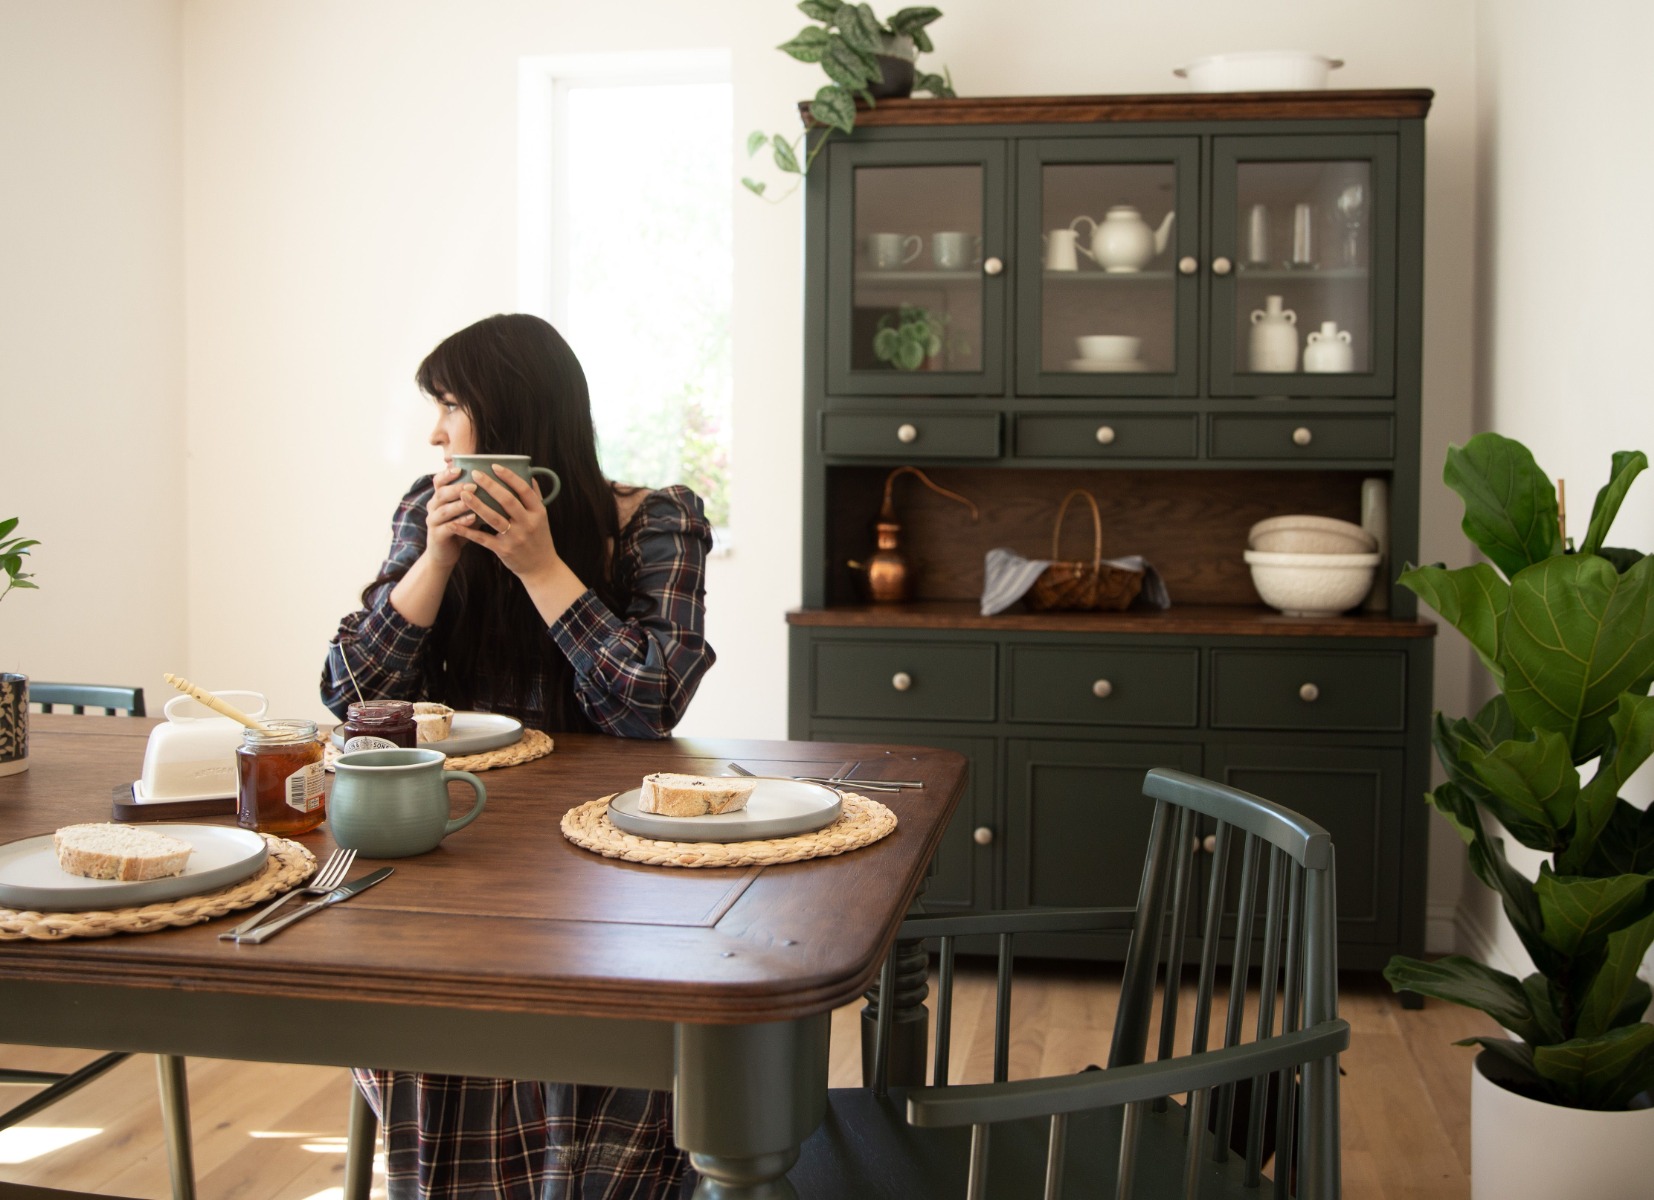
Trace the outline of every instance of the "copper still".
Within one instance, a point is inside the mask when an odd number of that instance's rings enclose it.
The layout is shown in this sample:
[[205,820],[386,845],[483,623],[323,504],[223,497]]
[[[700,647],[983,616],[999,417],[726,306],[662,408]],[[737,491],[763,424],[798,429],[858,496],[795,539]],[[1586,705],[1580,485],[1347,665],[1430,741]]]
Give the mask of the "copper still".
[[979,520],[980,514],[975,504],[966,498],[935,483],[916,467],[905,465],[892,471],[886,479],[881,509],[875,525],[876,549],[865,562],[853,561],[847,563],[851,568],[862,572],[869,599],[875,603],[900,603],[912,597],[913,571],[899,544],[901,527],[896,518],[893,500],[893,484],[903,474],[912,474],[929,489],[968,508],[973,522]]

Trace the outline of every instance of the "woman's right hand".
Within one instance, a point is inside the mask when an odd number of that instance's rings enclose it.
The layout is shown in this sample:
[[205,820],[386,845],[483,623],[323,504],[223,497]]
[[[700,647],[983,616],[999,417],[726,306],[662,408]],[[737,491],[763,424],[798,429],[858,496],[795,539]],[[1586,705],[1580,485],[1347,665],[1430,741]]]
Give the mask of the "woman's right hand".
[[469,527],[475,524],[476,516],[462,499],[458,468],[449,466],[433,475],[435,490],[426,508],[427,542],[426,553],[437,566],[450,567],[456,565],[467,541],[456,532],[456,527]]

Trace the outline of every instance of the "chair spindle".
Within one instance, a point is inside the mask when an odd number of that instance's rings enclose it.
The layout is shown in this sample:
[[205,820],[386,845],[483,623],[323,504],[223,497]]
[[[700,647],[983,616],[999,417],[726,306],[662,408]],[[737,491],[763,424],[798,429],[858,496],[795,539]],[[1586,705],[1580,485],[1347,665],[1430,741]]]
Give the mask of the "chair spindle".
[[1014,961],[1014,934],[1002,933],[999,938],[994,1047],[994,1082],[1005,1082],[1008,1078],[1012,976]]
[[951,1015],[954,983],[955,939],[949,935],[940,939],[937,1011],[937,1027],[933,1081],[933,1086],[941,1087],[947,1085],[951,1039]]
[[1050,1119],[1050,1127],[1048,1135],[1047,1161],[1042,1200],[1060,1200],[1062,1193],[1064,1157],[1066,1149],[1067,1114],[1055,1114]]

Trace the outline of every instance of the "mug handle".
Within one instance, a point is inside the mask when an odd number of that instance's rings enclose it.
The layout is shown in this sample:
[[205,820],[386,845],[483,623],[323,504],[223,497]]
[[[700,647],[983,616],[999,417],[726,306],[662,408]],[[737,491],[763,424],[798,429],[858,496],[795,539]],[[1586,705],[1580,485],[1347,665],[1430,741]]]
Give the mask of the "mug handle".
[[[909,234],[903,239],[904,255],[901,262],[903,266],[911,263],[922,253],[923,239],[918,236]],[[910,252],[906,248],[910,242],[913,245]]]
[[549,491],[543,496],[543,504],[549,506],[556,498],[560,492],[562,482],[556,472],[549,468],[534,466],[529,469],[530,476],[544,476],[550,479]]
[[[1076,234],[1076,240],[1075,251],[1096,262],[1096,257],[1084,242],[1090,240],[1095,237],[1097,223],[1087,215],[1082,214],[1069,223],[1068,229]],[[1079,222],[1084,222],[1091,227],[1092,233],[1090,238],[1081,239],[1078,228]]]
[[448,783],[456,780],[466,783],[474,789],[476,799],[473,807],[466,815],[448,820],[443,833],[444,837],[462,828],[472,822],[483,810],[486,798],[486,790],[484,784],[472,773],[445,769],[442,774],[445,790]]

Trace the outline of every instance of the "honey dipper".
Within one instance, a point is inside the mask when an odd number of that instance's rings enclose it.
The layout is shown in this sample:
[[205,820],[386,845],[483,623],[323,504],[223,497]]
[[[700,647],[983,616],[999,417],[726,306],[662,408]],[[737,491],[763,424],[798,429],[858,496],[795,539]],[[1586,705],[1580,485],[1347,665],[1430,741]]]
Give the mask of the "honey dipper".
[[209,708],[236,721],[249,728],[263,732],[269,732],[268,727],[207,691],[179,676],[166,672],[163,677],[167,683]]

